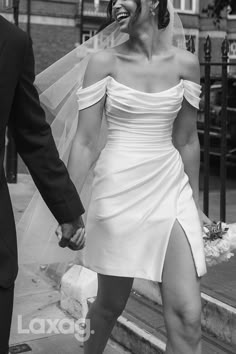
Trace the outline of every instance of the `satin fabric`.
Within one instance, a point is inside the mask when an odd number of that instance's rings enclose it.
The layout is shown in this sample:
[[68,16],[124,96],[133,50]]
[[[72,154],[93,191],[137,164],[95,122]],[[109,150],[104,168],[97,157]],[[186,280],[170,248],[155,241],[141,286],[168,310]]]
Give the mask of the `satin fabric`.
[[189,242],[198,276],[202,276],[206,271],[202,234],[200,222],[188,178],[184,171],[183,163],[179,152],[172,144],[172,131],[173,123],[180,109],[184,98],[194,107],[199,108],[200,85],[183,79],[176,85],[164,91],[153,93],[146,93],[127,86],[118,82],[110,76],[84,89],[80,88],[77,93],[78,97],[79,111],[93,105],[106,95],[105,108],[105,114],[108,130],[107,142],[95,164],[91,198],[88,209],[86,225],[86,246],[84,250],[83,265],[99,273],[108,275],[141,278],[161,282],[164,261],[167,247],[172,228],[176,220],[180,223]]

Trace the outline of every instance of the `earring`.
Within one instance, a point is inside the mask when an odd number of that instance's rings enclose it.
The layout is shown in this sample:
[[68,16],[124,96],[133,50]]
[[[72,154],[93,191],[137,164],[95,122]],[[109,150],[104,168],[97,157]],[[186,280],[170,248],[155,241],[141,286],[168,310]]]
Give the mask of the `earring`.
[[152,16],[155,16],[156,14],[155,10],[152,6],[152,8],[150,8],[150,12]]
[[155,4],[154,2],[150,8],[150,12],[152,16],[155,16],[156,14],[157,8],[159,4],[159,0],[158,2],[157,0]]

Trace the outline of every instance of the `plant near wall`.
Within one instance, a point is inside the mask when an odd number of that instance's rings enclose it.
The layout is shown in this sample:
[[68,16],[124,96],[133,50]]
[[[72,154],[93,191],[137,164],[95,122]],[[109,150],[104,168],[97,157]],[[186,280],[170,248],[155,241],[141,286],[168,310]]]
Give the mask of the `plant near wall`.
[[208,17],[212,18],[215,25],[219,26],[220,24],[221,19],[223,18],[222,15],[222,11],[227,10],[231,8],[231,4],[236,0],[212,0],[212,3],[210,4],[205,8],[203,10],[204,13],[207,13]]

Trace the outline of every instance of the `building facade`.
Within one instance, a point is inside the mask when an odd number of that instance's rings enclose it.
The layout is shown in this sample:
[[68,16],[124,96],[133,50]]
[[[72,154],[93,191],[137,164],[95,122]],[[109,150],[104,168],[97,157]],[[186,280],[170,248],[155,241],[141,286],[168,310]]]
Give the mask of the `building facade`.
[[[102,24],[107,21],[107,16],[106,11],[108,0],[20,0],[19,13],[19,26],[24,29],[29,30],[33,40],[36,62],[36,71],[40,72],[58,59],[77,46],[81,41],[85,41],[95,34]],[[195,40],[196,52],[199,55],[200,61],[204,61],[204,43],[208,34],[212,40],[212,57],[216,60],[221,60],[221,44],[226,35],[230,42],[230,60],[236,62],[236,0],[229,11],[225,11],[219,26],[215,25],[212,19],[207,16],[206,7],[213,0],[173,0],[174,7],[179,14],[182,20],[185,29],[186,37],[193,36]],[[13,21],[12,11],[1,8],[0,13],[9,20]],[[236,66],[230,69],[232,74],[236,71]],[[218,70],[216,67],[215,73],[217,76]]]

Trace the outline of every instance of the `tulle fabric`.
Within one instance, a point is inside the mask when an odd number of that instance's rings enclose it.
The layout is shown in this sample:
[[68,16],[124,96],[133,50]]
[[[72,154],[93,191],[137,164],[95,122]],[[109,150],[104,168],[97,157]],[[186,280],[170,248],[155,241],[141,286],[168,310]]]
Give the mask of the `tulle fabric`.
[[[79,116],[78,105],[76,93],[82,85],[85,71],[90,56],[93,52],[118,45],[128,39],[128,35],[120,33],[118,24],[114,22],[96,35],[69,53],[36,77],[36,85],[40,94],[40,101],[46,112],[47,119],[51,124],[52,132],[61,158],[67,164],[69,153],[78,122]],[[83,252],[76,253],[68,249],[63,249],[58,246],[58,240],[55,234],[58,223],[48,209],[37,190],[17,226],[18,240],[18,252],[19,264],[28,264],[30,263],[47,264],[76,261],[83,258]],[[161,31],[161,38],[165,43],[186,49],[184,31],[181,21],[178,16],[174,11],[172,2],[169,0],[168,5],[170,13],[170,23],[167,28]],[[89,203],[91,192],[91,186],[93,179],[93,166],[82,189],[81,199],[86,210]],[[107,131],[105,119],[103,119],[99,144],[98,145],[98,156],[106,141]],[[84,216],[86,218],[86,212]]]
[[[71,146],[78,122],[78,105],[76,92],[82,84],[85,71],[90,55],[92,48],[102,49],[121,42],[127,40],[127,36],[120,33],[117,24],[114,23],[100,33],[69,53],[64,57],[37,76],[35,83],[39,91],[40,97],[40,101],[46,113],[47,120],[51,123],[52,133],[61,158],[66,165],[67,163]],[[63,249],[58,246],[58,240],[55,233],[58,223],[47,207],[37,189],[34,195],[17,225],[18,245],[18,260],[19,264],[29,264],[33,263],[44,264],[59,262],[66,262],[73,261],[76,254],[67,248]],[[84,206],[88,205],[91,193],[92,171],[91,171],[85,183],[81,196]],[[105,142],[105,138],[103,138],[103,146]]]

